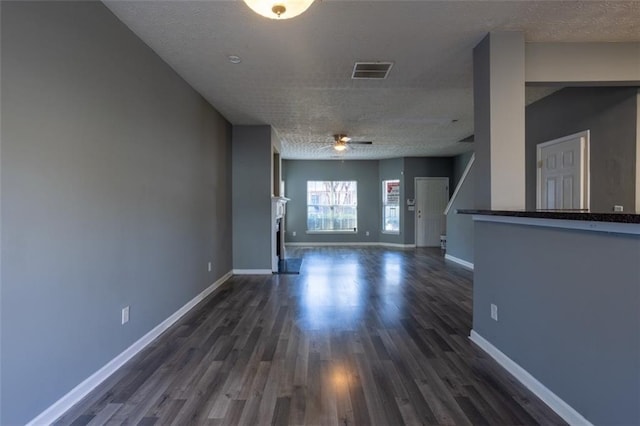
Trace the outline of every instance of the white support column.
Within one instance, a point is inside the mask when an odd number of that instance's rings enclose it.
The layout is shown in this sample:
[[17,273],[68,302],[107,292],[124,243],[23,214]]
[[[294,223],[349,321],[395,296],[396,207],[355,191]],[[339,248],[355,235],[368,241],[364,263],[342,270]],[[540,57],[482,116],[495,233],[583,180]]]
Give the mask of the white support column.
[[474,100],[476,163],[476,208],[485,209],[525,209],[525,63],[524,36],[522,32],[495,32],[487,35],[474,49]]

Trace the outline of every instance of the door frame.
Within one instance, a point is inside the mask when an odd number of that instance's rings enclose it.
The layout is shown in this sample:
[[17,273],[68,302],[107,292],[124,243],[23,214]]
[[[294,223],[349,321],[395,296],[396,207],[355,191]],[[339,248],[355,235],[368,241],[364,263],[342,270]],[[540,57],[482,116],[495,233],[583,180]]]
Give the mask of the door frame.
[[580,177],[580,209],[590,209],[590,130],[586,130],[566,136],[541,143],[536,145],[536,209],[542,209],[542,201],[542,149],[550,146],[568,141],[573,139],[580,138],[580,160],[582,164],[583,173]]
[[[416,209],[414,211],[414,243],[417,248],[418,246],[418,220],[417,220],[419,201],[417,188],[419,180],[440,180],[446,182],[447,191],[451,190],[450,189],[449,184],[449,177],[414,177],[414,197]],[[451,198],[448,191],[447,196],[447,201]],[[448,203],[445,203],[445,208],[443,211],[443,215],[444,217],[444,212]]]

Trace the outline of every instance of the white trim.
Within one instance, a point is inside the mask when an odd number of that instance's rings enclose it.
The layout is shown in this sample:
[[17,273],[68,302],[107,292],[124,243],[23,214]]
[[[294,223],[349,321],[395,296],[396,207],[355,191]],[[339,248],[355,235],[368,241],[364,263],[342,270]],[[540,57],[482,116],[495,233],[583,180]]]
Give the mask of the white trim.
[[416,247],[415,244],[407,244],[391,243],[383,242],[379,242],[375,245],[386,247],[399,248],[414,248]]
[[235,275],[272,275],[273,271],[269,269],[233,269],[232,274]]
[[466,178],[475,160],[475,153],[473,153],[455,189],[453,194],[450,199],[444,211],[444,213],[446,216],[449,212]]
[[474,214],[472,217],[474,221],[502,223],[556,228],[571,229],[600,232],[618,233],[623,234],[640,235],[640,224],[632,223],[610,222],[573,220],[537,218],[509,216],[479,215]]
[[284,244],[287,246],[314,246],[318,247],[331,246],[380,246],[398,248],[416,248],[415,244],[403,244],[380,242],[289,242]]
[[579,138],[580,140],[580,148],[581,160],[580,164],[582,171],[580,182],[580,209],[590,209],[590,130],[586,130],[538,144],[536,150],[536,209],[542,209],[542,169],[539,165],[542,160],[542,149],[554,145],[562,143]]
[[170,316],[106,364],[29,422],[26,426],[33,426],[47,424],[51,424],[94,389],[153,341],[183,316],[230,278],[232,273],[228,272],[192,299]]
[[378,244],[377,242],[289,242],[284,244],[286,246],[374,246]]
[[446,255],[445,253],[445,259],[451,261],[460,265],[472,271],[474,270],[474,264],[470,262],[464,260],[451,255],[447,253]]
[[478,346],[496,361],[527,388],[538,397],[562,418],[571,425],[594,426],[578,412],[550,390],[523,368],[476,332],[471,329],[469,339]]
[[312,234],[329,235],[333,235],[338,234],[336,235],[345,234],[356,234],[358,233],[357,229],[356,231],[348,230],[324,230],[326,231],[320,230],[308,230],[304,232],[307,234]]

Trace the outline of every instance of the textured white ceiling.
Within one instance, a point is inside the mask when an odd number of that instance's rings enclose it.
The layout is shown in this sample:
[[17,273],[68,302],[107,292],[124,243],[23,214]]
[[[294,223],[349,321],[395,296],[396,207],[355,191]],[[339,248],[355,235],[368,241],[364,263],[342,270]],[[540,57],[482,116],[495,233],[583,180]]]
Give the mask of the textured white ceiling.
[[[558,41],[577,42],[600,41],[640,41],[640,1],[361,1],[317,0],[305,14],[291,20],[275,21],[256,16],[241,0],[211,1],[131,1],[109,0],[104,4],[212,104],[233,124],[271,124],[282,140],[282,157],[293,159],[333,158],[337,153],[327,147],[335,133],[345,133],[357,140],[373,140],[373,145],[357,146],[339,156],[352,159],[452,155],[471,150],[471,145],[457,142],[473,133],[472,48],[491,30],[522,30],[527,41]],[[375,81],[349,79],[354,62],[375,60],[395,62],[388,79]],[[527,88],[527,101],[531,102],[551,92],[548,88]],[[228,55],[239,55],[242,59],[241,64],[231,64]]]

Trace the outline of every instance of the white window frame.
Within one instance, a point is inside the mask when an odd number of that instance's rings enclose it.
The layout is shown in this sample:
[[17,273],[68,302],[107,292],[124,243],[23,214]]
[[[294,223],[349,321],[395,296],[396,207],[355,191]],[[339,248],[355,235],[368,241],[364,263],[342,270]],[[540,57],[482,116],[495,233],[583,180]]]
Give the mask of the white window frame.
[[[357,234],[358,213],[357,204],[357,190],[358,182],[355,180],[308,180],[306,190],[306,220],[307,234]],[[313,206],[322,207],[329,207],[333,212],[336,207],[350,207],[355,209],[355,225],[353,229],[309,229],[309,207]],[[329,204],[310,204],[309,185],[312,182],[330,183],[331,192]],[[338,204],[334,201],[336,200],[335,184],[339,182],[350,182],[353,187],[352,189],[354,201],[350,204]]]
[[[382,192],[382,203],[381,216],[382,220],[381,225],[381,232],[385,234],[392,234],[396,235],[400,234],[401,224],[401,217],[400,186],[401,184],[400,179],[389,179],[387,180],[382,180],[382,184],[381,188]],[[386,230],[386,224],[387,220],[386,213],[387,207],[392,206],[397,206],[397,214],[398,230]],[[398,193],[397,194],[397,202],[394,204],[390,204],[388,201],[388,184],[393,182],[397,182]]]

